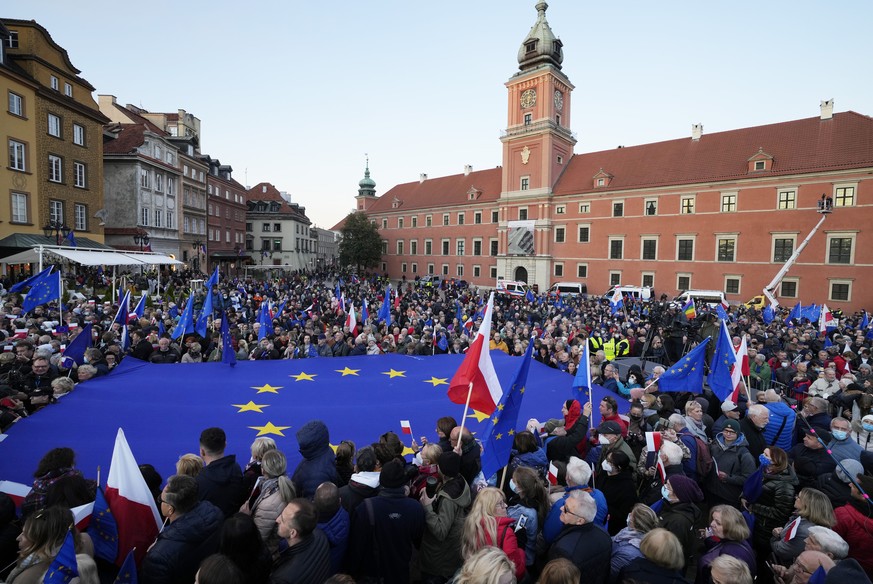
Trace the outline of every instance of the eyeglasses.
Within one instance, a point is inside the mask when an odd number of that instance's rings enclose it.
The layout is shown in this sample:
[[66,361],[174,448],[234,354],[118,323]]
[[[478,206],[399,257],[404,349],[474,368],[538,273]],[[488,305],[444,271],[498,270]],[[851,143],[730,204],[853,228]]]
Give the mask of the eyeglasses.
[[561,512],[569,514],[575,516],[579,518],[584,519],[584,517],[571,511],[566,508],[566,504],[561,507]]
[[812,568],[811,570],[807,568],[800,563],[799,559],[796,559],[793,565],[797,567],[801,572],[806,574],[811,575],[822,565],[820,564]]
[[729,428],[725,428],[724,430],[723,428],[723,433],[727,433],[736,434],[738,433],[734,430]]

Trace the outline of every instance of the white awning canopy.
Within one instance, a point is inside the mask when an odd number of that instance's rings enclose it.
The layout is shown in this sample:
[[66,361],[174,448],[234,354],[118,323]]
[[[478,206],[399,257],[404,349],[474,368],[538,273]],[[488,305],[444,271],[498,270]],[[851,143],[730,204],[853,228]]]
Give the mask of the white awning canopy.
[[[82,265],[93,266],[105,265],[110,266],[175,265],[184,265],[184,263],[164,254],[149,252],[89,249],[51,246],[41,246],[43,256],[42,261],[50,260],[50,254]],[[38,246],[1,259],[0,262],[7,264],[40,263],[40,250]]]

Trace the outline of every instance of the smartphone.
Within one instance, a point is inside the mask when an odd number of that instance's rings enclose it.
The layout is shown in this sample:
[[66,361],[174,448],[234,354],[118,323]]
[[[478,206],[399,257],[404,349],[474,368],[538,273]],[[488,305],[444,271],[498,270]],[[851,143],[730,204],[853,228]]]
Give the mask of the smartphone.
[[775,573],[775,571],[772,564],[768,562],[765,562],[766,567],[772,572]]
[[523,515],[517,520],[514,530],[516,532],[522,529],[524,529],[527,521],[527,517]]

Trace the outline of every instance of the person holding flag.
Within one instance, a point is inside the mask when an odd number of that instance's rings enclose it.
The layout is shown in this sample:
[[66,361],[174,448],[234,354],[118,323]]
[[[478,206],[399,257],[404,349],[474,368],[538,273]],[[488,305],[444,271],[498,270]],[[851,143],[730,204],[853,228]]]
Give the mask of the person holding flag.
[[831,528],[836,524],[836,519],[831,502],[824,493],[812,488],[803,488],[797,495],[794,505],[795,513],[783,527],[773,529],[770,545],[772,551],[778,564],[786,567],[791,566],[797,556],[804,551],[810,527],[816,525]]
[[71,510],[60,506],[51,506],[27,518],[19,537],[20,547],[19,559],[5,581],[9,583],[19,582],[24,583],[45,582],[51,584],[69,583],[72,578],[79,575],[76,552],[84,553],[86,546],[90,548],[90,538],[86,535],[80,534],[74,524],[74,515]]

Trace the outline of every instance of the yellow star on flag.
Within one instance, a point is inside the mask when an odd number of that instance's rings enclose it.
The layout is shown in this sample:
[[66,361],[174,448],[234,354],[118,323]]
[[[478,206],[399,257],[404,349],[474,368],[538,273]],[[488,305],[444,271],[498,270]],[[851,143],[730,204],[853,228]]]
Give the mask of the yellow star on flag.
[[507,434],[511,436],[515,434],[515,430],[513,429],[509,429],[511,430],[508,430]]
[[272,422],[268,422],[265,426],[250,426],[251,429],[258,430],[257,436],[261,436],[271,434],[273,434],[284,437],[285,436],[282,431],[287,429],[292,426],[275,426]]
[[473,410],[473,413],[468,415],[467,417],[471,417],[476,419],[480,423],[484,420],[489,418],[491,416],[489,415],[479,411]]
[[262,386],[252,386],[252,388],[258,390],[258,393],[278,393],[277,390],[282,388],[282,386],[271,386],[270,384],[266,384]]
[[402,453],[402,456],[411,455],[415,455],[415,452],[411,447],[405,446]]
[[424,380],[425,383],[430,383],[435,387],[439,385],[448,385],[448,378],[437,378],[432,376],[430,380]]
[[329,443],[330,448],[331,448],[334,453],[335,454],[336,454],[338,446],[338,445],[331,444]]
[[503,405],[505,404],[498,404],[497,408],[499,411],[503,411],[505,406]]
[[348,375],[352,375],[357,376],[360,369],[352,369],[346,366],[344,369],[340,370],[334,370],[337,372],[341,373],[343,377],[347,376]]
[[502,438],[502,433],[497,433],[495,437],[497,440],[501,440]]
[[386,372],[382,372],[383,375],[387,375],[392,379],[396,377],[405,377],[405,371],[395,371],[393,368],[389,370],[391,371]]
[[270,406],[266,404],[256,404],[250,400],[247,404],[230,404],[234,407],[240,408],[237,413],[240,413],[250,411],[258,412],[259,413],[263,413],[262,408]]
[[293,378],[298,382],[303,380],[314,381],[314,377],[318,374],[309,374],[302,372],[297,375],[288,376]]

